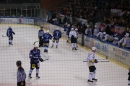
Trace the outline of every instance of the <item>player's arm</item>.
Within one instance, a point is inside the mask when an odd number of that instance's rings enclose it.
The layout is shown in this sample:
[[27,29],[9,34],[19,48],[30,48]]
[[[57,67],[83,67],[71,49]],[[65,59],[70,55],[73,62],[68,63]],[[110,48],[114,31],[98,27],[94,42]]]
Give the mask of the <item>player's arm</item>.
[[94,55],[92,53],[90,56],[90,62],[95,63],[93,62],[98,63],[97,59],[94,59]]
[[32,51],[32,49],[29,54],[29,58],[32,59],[33,58]]

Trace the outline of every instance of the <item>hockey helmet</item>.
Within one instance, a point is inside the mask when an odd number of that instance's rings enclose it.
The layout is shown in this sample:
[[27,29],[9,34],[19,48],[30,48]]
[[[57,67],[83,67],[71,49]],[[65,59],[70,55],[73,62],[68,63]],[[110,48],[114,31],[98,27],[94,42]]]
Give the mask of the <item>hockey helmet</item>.
[[37,41],[34,45],[34,48],[38,48],[39,46],[38,42]]
[[74,30],[74,28],[71,28],[71,30]]
[[45,31],[48,33],[49,33],[49,30]]
[[92,50],[95,51],[96,51],[97,48],[96,47],[92,47]]

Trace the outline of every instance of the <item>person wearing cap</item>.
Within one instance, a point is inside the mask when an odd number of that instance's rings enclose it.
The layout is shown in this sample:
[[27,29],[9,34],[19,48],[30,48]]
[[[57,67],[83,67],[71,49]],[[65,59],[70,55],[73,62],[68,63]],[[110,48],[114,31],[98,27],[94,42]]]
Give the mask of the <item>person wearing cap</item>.
[[48,29],[45,34],[44,32],[42,39],[43,41],[44,52],[48,53],[49,41],[50,40],[52,39],[52,35],[48,32],[50,31]]
[[129,48],[130,50],[130,40],[129,33],[126,33],[126,37],[123,42],[122,47]]
[[129,69],[128,76],[128,86],[130,86],[130,66],[129,68],[128,71]]
[[59,39],[62,37],[62,34],[60,30],[58,29],[60,28],[56,28],[56,30],[54,30],[53,34],[53,38],[52,49],[56,41],[56,48],[58,48]]
[[9,39],[9,45],[13,45],[12,40],[13,42],[13,33],[15,36],[15,33],[9,25],[9,29],[8,27],[6,34]]
[[43,27],[41,25],[41,28],[38,32],[39,43],[39,47],[42,47],[43,46],[42,37],[44,33]]
[[17,86],[26,86],[26,81],[25,83],[26,78],[26,74],[22,66],[22,62],[21,61],[17,61],[16,64],[17,68],[18,66],[17,75]]
[[98,79],[95,79],[96,70],[95,63],[98,63],[97,59],[95,59],[95,57],[96,47],[92,47],[92,51],[88,53],[87,62],[89,69],[89,75],[88,82],[98,81],[96,80]]
[[40,78],[39,75],[39,71],[40,65],[39,58],[41,58],[40,51],[38,48],[39,44],[37,44],[39,43],[35,44],[33,49],[31,50],[30,51],[29,55],[30,61],[30,65],[29,78],[32,78],[32,76],[31,76],[34,68],[36,68],[36,78]]
[[72,49],[73,50],[77,50],[77,44],[76,46],[77,40],[77,34],[75,30],[73,29],[75,28],[71,28],[71,30],[69,34],[69,38],[71,39]]

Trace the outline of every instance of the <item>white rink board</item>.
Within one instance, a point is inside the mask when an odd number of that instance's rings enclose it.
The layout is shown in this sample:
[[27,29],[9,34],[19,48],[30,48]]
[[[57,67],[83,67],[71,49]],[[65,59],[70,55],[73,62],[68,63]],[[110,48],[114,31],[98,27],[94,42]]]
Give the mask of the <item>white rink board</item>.
[[[107,63],[100,63],[96,64],[97,69],[97,73],[96,77],[98,80],[98,82],[90,83],[87,82],[89,71],[86,63],[81,62],[87,58],[88,51],[79,47],[80,48],[76,51],[72,51],[71,48],[71,44],[66,43],[66,40],[61,39],[59,44],[59,48],[58,49],[54,48],[53,49],[49,48],[49,51],[48,55],[50,59],[50,60],[40,63],[40,79],[36,79],[35,76],[35,70],[34,70],[32,75],[33,79],[28,79],[26,80],[27,86],[127,86],[127,76],[128,70],[124,68],[123,68],[116,64],[111,62]],[[8,47],[8,40],[5,36],[5,38],[0,37],[0,48],[1,52],[0,61],[0,86],[16,86],[16,74],[17,68],[15,63],[18,59],[22,61],[22,63],[28,77],[29,67],[30,67],[28,53],[29,55],[29,51],[33,48],[33,42],[38,40],[37,34],[39,29],[39,27],[31,25],[8,24],[0,24],[0,35],[5,35],[7,30],[8,26],[12,27],[16,34],[14,37],[13,46]],[[41,49],[42,56],[44,59],[46,55],[43,53],[43,49]],[[100,56],[96,55],[97,60],[98,59],[102,59]]]

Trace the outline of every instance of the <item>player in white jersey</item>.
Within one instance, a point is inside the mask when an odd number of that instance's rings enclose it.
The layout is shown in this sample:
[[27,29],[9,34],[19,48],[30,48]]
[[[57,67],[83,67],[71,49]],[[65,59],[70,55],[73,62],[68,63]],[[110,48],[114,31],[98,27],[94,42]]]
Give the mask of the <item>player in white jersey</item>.
[[72,46],[72,50],[77,50],[77,49],[76,46],[77,48],[76,42],[77,44],[77,34],[75,30],[73,29],[75,28],[72,28],[69,34],[69,38],[71,39]]
[[125,38],[123,43],[122,46],[128,48],[130,48],[130,40],[129,33],[126,33],[126,38]]
[[92,47],[92,51],[88,53],[87,62],[89,69],[89,73],[90,71],[88,81],[89,82],[97,81],[97,79],[95,79],[96,70],[95,63],[98,63],[97,59],[95,59],[95,57],[96,47]]

